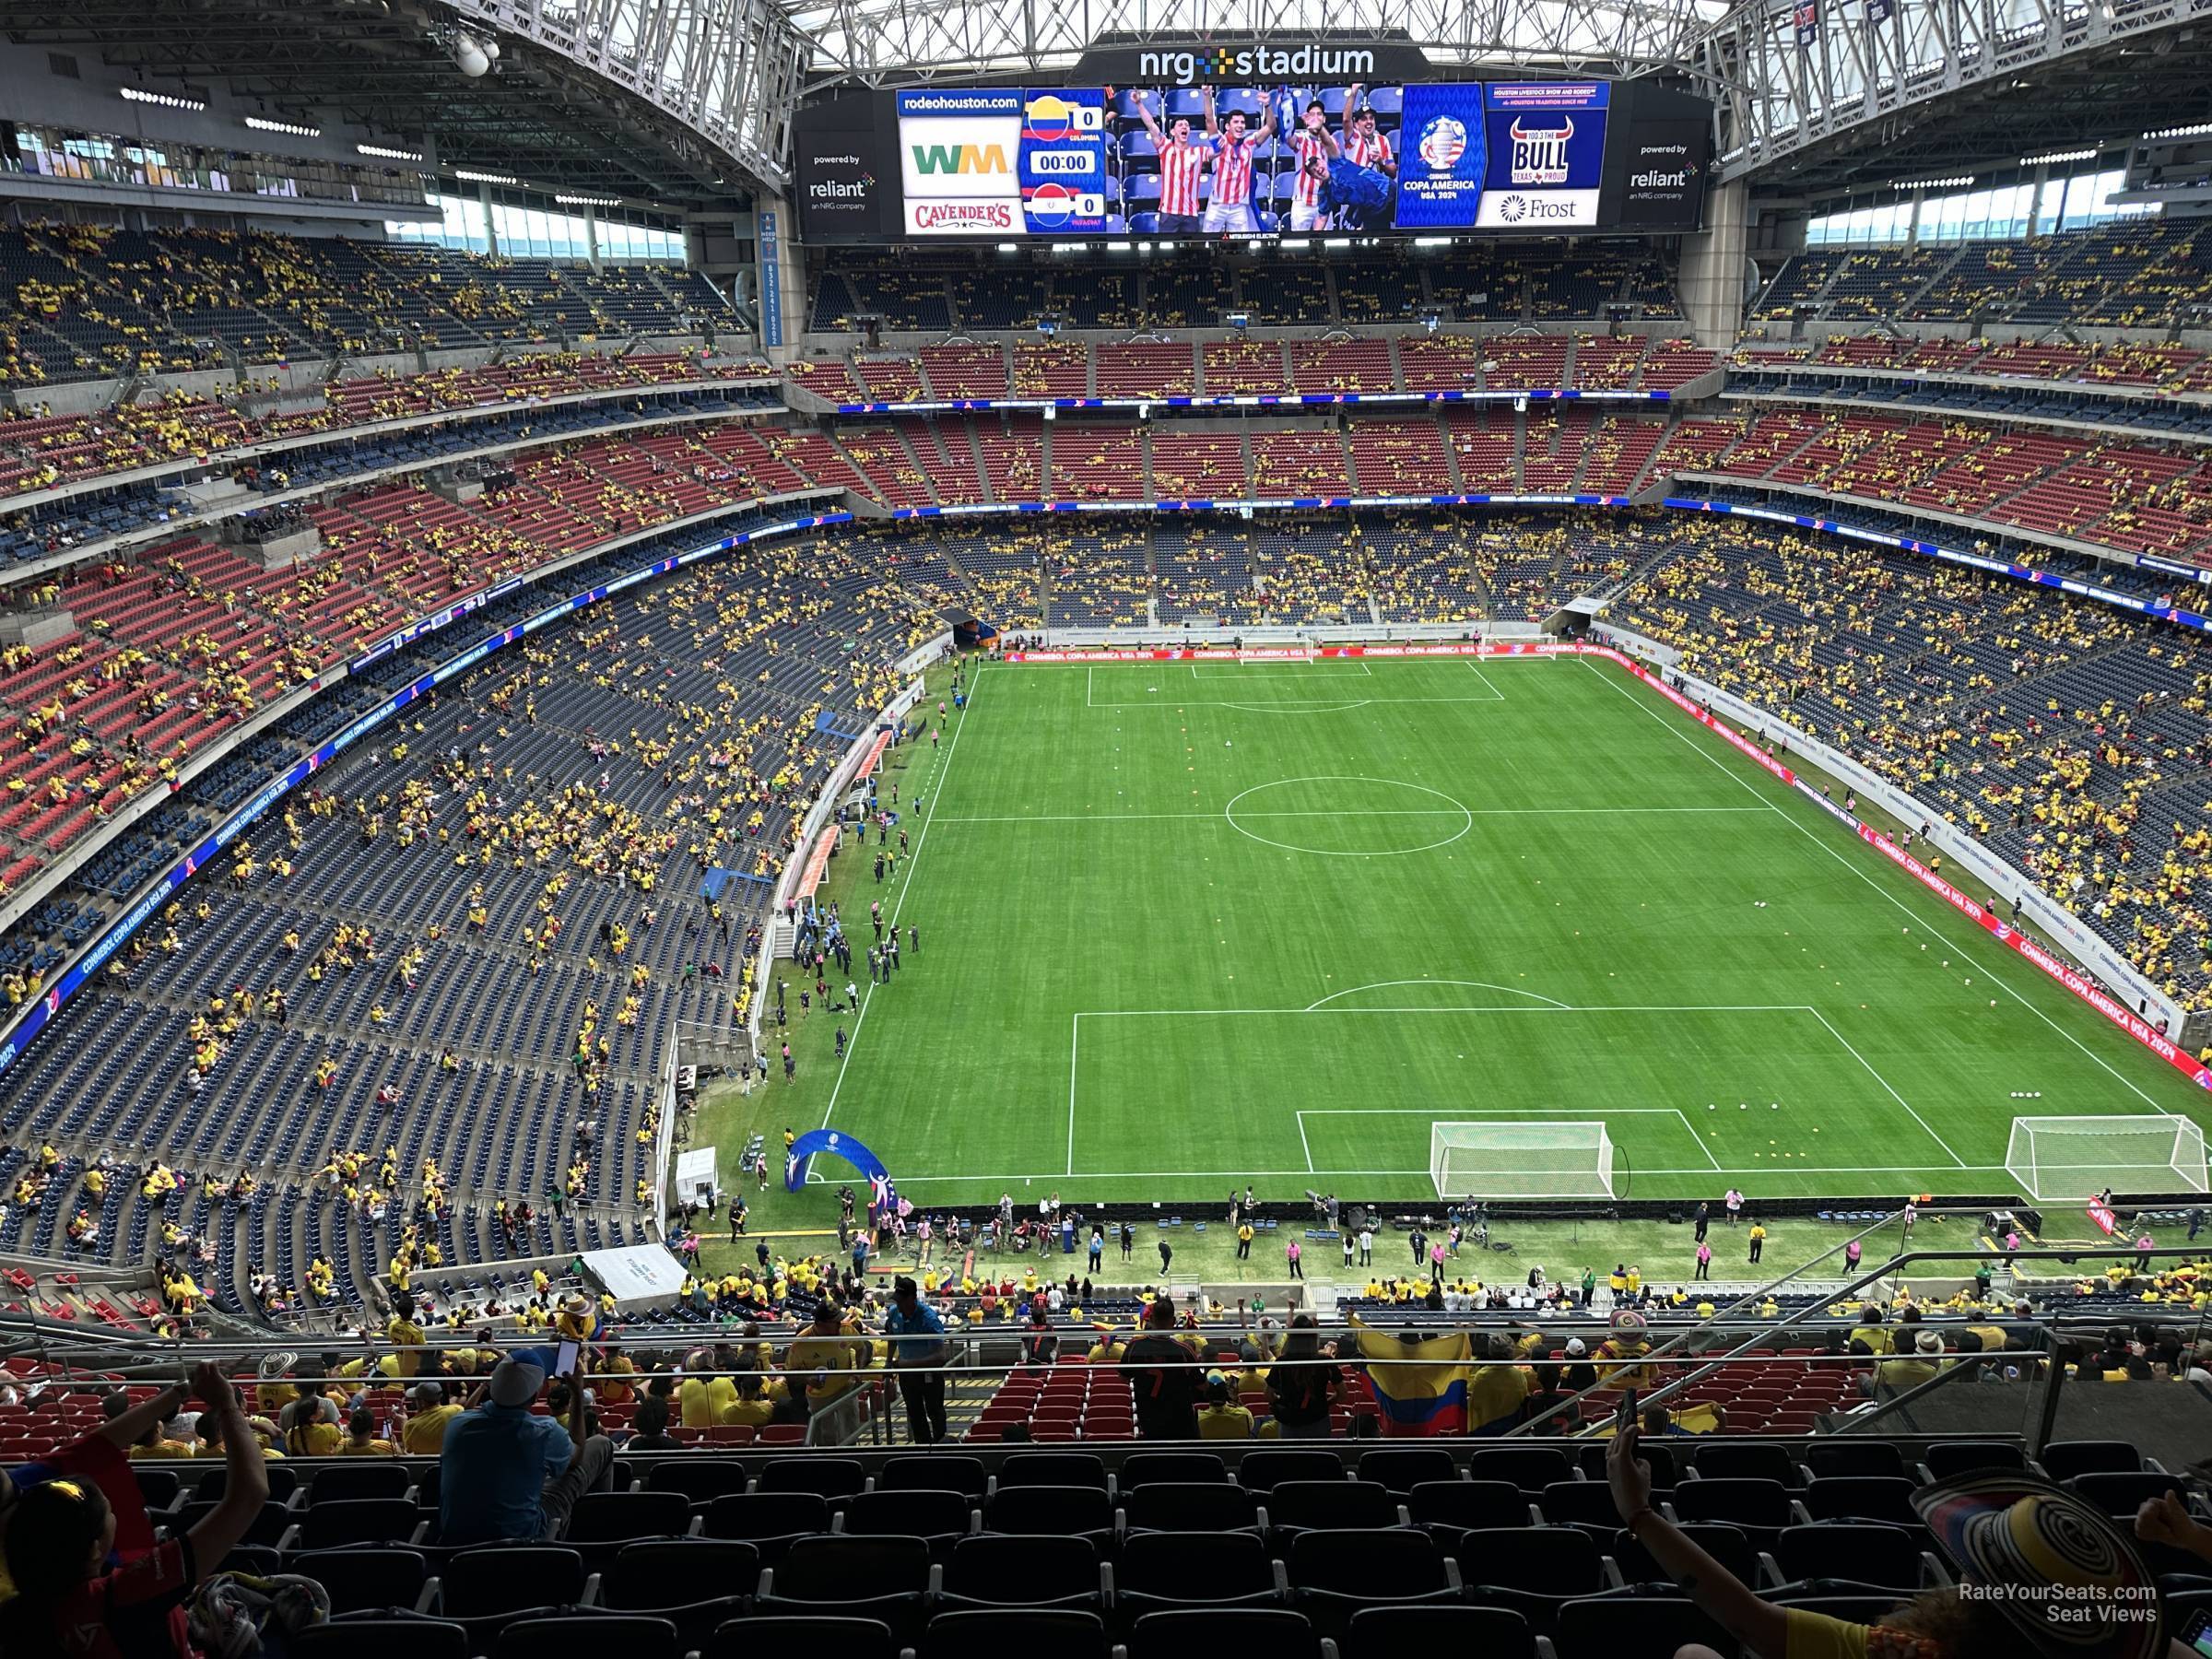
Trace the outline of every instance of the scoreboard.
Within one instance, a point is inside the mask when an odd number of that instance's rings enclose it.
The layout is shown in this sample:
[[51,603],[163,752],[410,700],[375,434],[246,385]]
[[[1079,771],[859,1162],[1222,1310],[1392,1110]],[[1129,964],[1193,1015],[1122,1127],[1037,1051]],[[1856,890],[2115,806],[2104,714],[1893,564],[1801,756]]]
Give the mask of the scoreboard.
[[1699,229],[1712,150],[1712,108],[1702,100],[1644,82],[1556,81],[1329,85],[914,88],[849,96],[803,108],[794,129],[800,232],[813,242],[1191,235],[1683,232]]

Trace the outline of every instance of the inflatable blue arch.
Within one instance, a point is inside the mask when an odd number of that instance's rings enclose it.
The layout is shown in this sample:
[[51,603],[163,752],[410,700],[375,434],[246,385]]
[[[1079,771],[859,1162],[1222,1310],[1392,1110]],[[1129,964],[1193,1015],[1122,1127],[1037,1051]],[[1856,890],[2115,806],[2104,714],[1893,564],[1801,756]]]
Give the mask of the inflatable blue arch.
[[871,1212],[898,1201],[887,1168],[872,1151],[853,1137],[833,1129],[822,1128],[801,1135],[788,1150],[785,1173],[786,1191],[796,1194],[804,1184],[813,1156],[825,1153],[841,1158],[870,1182],[870,1197],[866,1206]]

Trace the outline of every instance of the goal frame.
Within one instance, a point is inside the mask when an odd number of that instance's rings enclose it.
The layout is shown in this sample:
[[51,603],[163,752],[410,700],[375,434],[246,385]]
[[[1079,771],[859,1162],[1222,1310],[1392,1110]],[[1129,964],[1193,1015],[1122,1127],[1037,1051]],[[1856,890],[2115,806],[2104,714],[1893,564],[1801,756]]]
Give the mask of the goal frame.
[[[1500,1119],[1479,1120],[1431,1119],[1430,1172],[1438,1200],[1614,1199],[1615,1147],[1605,1120]],[[1479,1170],[1455,1168],[1451,1154],[1456,1151],[1509,1155],[1546,1150],[1586,1150],[1590,1155],[1586,1180],[1537,1184],[1525,1178],[1503,1183],[1484,1180]],[[1502,1170],[1503,1162],[1493,1162],[1491,1170]]]
[[[2005,1170],[2030,1200],[2043,1203],[2088,1200],[2108,1187],[2120,1191],[2205,1194],[2212,1190],[2204,1130],[2193,1120],[2173,1112],[2099,1116],[2064,1115],[2014,1117],[2008,1136]],[[2163,1163],[2119,1162],[2110,1158],[2085,1158],[2077,1149],[2074,1157],[2050,1159],[2036,1147],[2039,1134],[2058,1141],[2077,1137],[2082,1144],[2129,1135],[2165,1138],[2167,1149]]]

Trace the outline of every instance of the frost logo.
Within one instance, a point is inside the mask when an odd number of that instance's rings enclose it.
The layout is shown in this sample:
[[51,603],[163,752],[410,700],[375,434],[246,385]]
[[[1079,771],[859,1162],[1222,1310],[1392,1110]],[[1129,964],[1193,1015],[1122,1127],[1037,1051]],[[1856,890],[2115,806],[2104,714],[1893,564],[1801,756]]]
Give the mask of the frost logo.
[[1564,185],[1569,178],[1568,148],[1575,130],[1571,117],[1561,117],[1561,124],[1555,128],[1533,128],[1524,125],[1522,118],[1516,117],[1509,131],[1512,142],[1510,172],[1511,182],[1516,185]]
[[1526,198],[1517,193],[1504,196],[1500,204],[1499,216],[1506,223],[1519,223],[1526,218],[1528,207]]

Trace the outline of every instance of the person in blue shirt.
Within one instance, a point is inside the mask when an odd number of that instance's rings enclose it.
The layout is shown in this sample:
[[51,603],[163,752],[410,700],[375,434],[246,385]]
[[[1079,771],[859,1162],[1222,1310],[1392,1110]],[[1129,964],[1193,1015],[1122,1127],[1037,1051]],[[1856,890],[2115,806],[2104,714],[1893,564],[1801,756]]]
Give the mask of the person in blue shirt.
[[950,1355],[946,1327],[936,1310],[920,1298],[915,1279],[901,1274],[894,1281],[894,1304],[884,1322],[883,1330],[889,1338],[889,1364],[897,1373],[909,1417],[912,1441],[917,1444],[935,1444],[947,1433],[945,1366]]
[[441,1544],[464,1545],[510,1539],[555,1540],[564,1529],[579,1496],[606,1484],[615,1450],[606,1436],[587,1435],[584,1391],[577,1375],[569,1378],[570,1407],[566,1425],[549,1416],[535,1416],[529,1408],[547,1380],[544,1366],[511,1356],[495,1366],[487,1382],[487,1397],[448,1425],[441,1455]]

